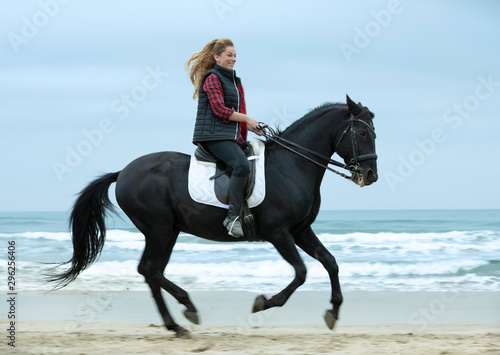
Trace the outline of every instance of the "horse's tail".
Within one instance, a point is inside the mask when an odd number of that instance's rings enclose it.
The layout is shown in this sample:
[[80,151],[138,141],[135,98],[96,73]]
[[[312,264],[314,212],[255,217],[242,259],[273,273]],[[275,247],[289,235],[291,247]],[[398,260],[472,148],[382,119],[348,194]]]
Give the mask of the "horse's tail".
[[80,193],[72,209],[69,222],[72,233],[73,255],[71,259],[63,264],[70,264],[69,270],[51,277],[49,281],[58,283],[57,287],[61,288],[66,286],[70,283],[75,280],[78,275],[96,261],[102,251],[105,241],[106,230],[105,223],[105,218],[108,210],[115,212],[115,208],[109,199],[108,190],[111,184],[117,181],[119,172],[106,174],[93,181],[84,189]]

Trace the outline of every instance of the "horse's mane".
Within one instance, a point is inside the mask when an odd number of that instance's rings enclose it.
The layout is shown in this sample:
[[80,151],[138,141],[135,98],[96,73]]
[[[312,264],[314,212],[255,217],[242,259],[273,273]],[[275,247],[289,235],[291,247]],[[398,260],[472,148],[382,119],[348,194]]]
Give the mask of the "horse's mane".
[[322,116],[326,112],[336,109],[341,109],[346,108],[346,103],[331,102],[327,102],[311,110],[305,115],[301,118],[292,123],[292,124],[283,130],[279,127],[269,130],[269,135],[265,142],[266,144],[274,142],[270,138],[277,136],[281,136],[285,134],[293,131],[305,124],[313,121],[317,118]]

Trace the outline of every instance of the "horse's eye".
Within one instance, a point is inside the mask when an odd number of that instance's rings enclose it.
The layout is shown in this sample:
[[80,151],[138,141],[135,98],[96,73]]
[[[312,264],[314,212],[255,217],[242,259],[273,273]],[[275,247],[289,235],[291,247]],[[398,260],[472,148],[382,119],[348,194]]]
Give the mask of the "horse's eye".
[[360,130],[359,133],[360,137],[365,138],[367,137],[367,131],[365,130]]

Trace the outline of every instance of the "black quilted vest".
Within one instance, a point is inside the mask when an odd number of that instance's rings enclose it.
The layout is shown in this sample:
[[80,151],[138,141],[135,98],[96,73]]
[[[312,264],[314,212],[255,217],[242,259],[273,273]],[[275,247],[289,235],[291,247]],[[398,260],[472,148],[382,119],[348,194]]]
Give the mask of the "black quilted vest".
[[215,115],[211,108],[207,93],[203,89],[203,84],[207,76],[213,73],[219,78],[223,89],[224,101],[226,107],[233,108],[240,113],[241,96],[237,86],[241,84],[241,80],[236,75],[235,71],[226,69],[216,64],[214,68],[207,72],[202,79],[199,91],[197,115],[196,120],[193,137],[193,142],[213,141],[222,140],[237,140],[240,133],[240,126],[239,122],[232,121],[225,123]]

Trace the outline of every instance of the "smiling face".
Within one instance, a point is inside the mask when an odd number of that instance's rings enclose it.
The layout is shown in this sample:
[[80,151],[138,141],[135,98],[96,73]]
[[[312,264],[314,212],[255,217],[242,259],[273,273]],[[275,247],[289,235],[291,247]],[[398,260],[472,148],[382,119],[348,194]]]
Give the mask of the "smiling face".
[[214,57],[217,64],[229,70],[233,70],[234,65],[236,62],[236,51],[234,47],[232,46],[228,46],[224,49],[225,50],[219,54],[221,55],[215,54],[214,53]]

